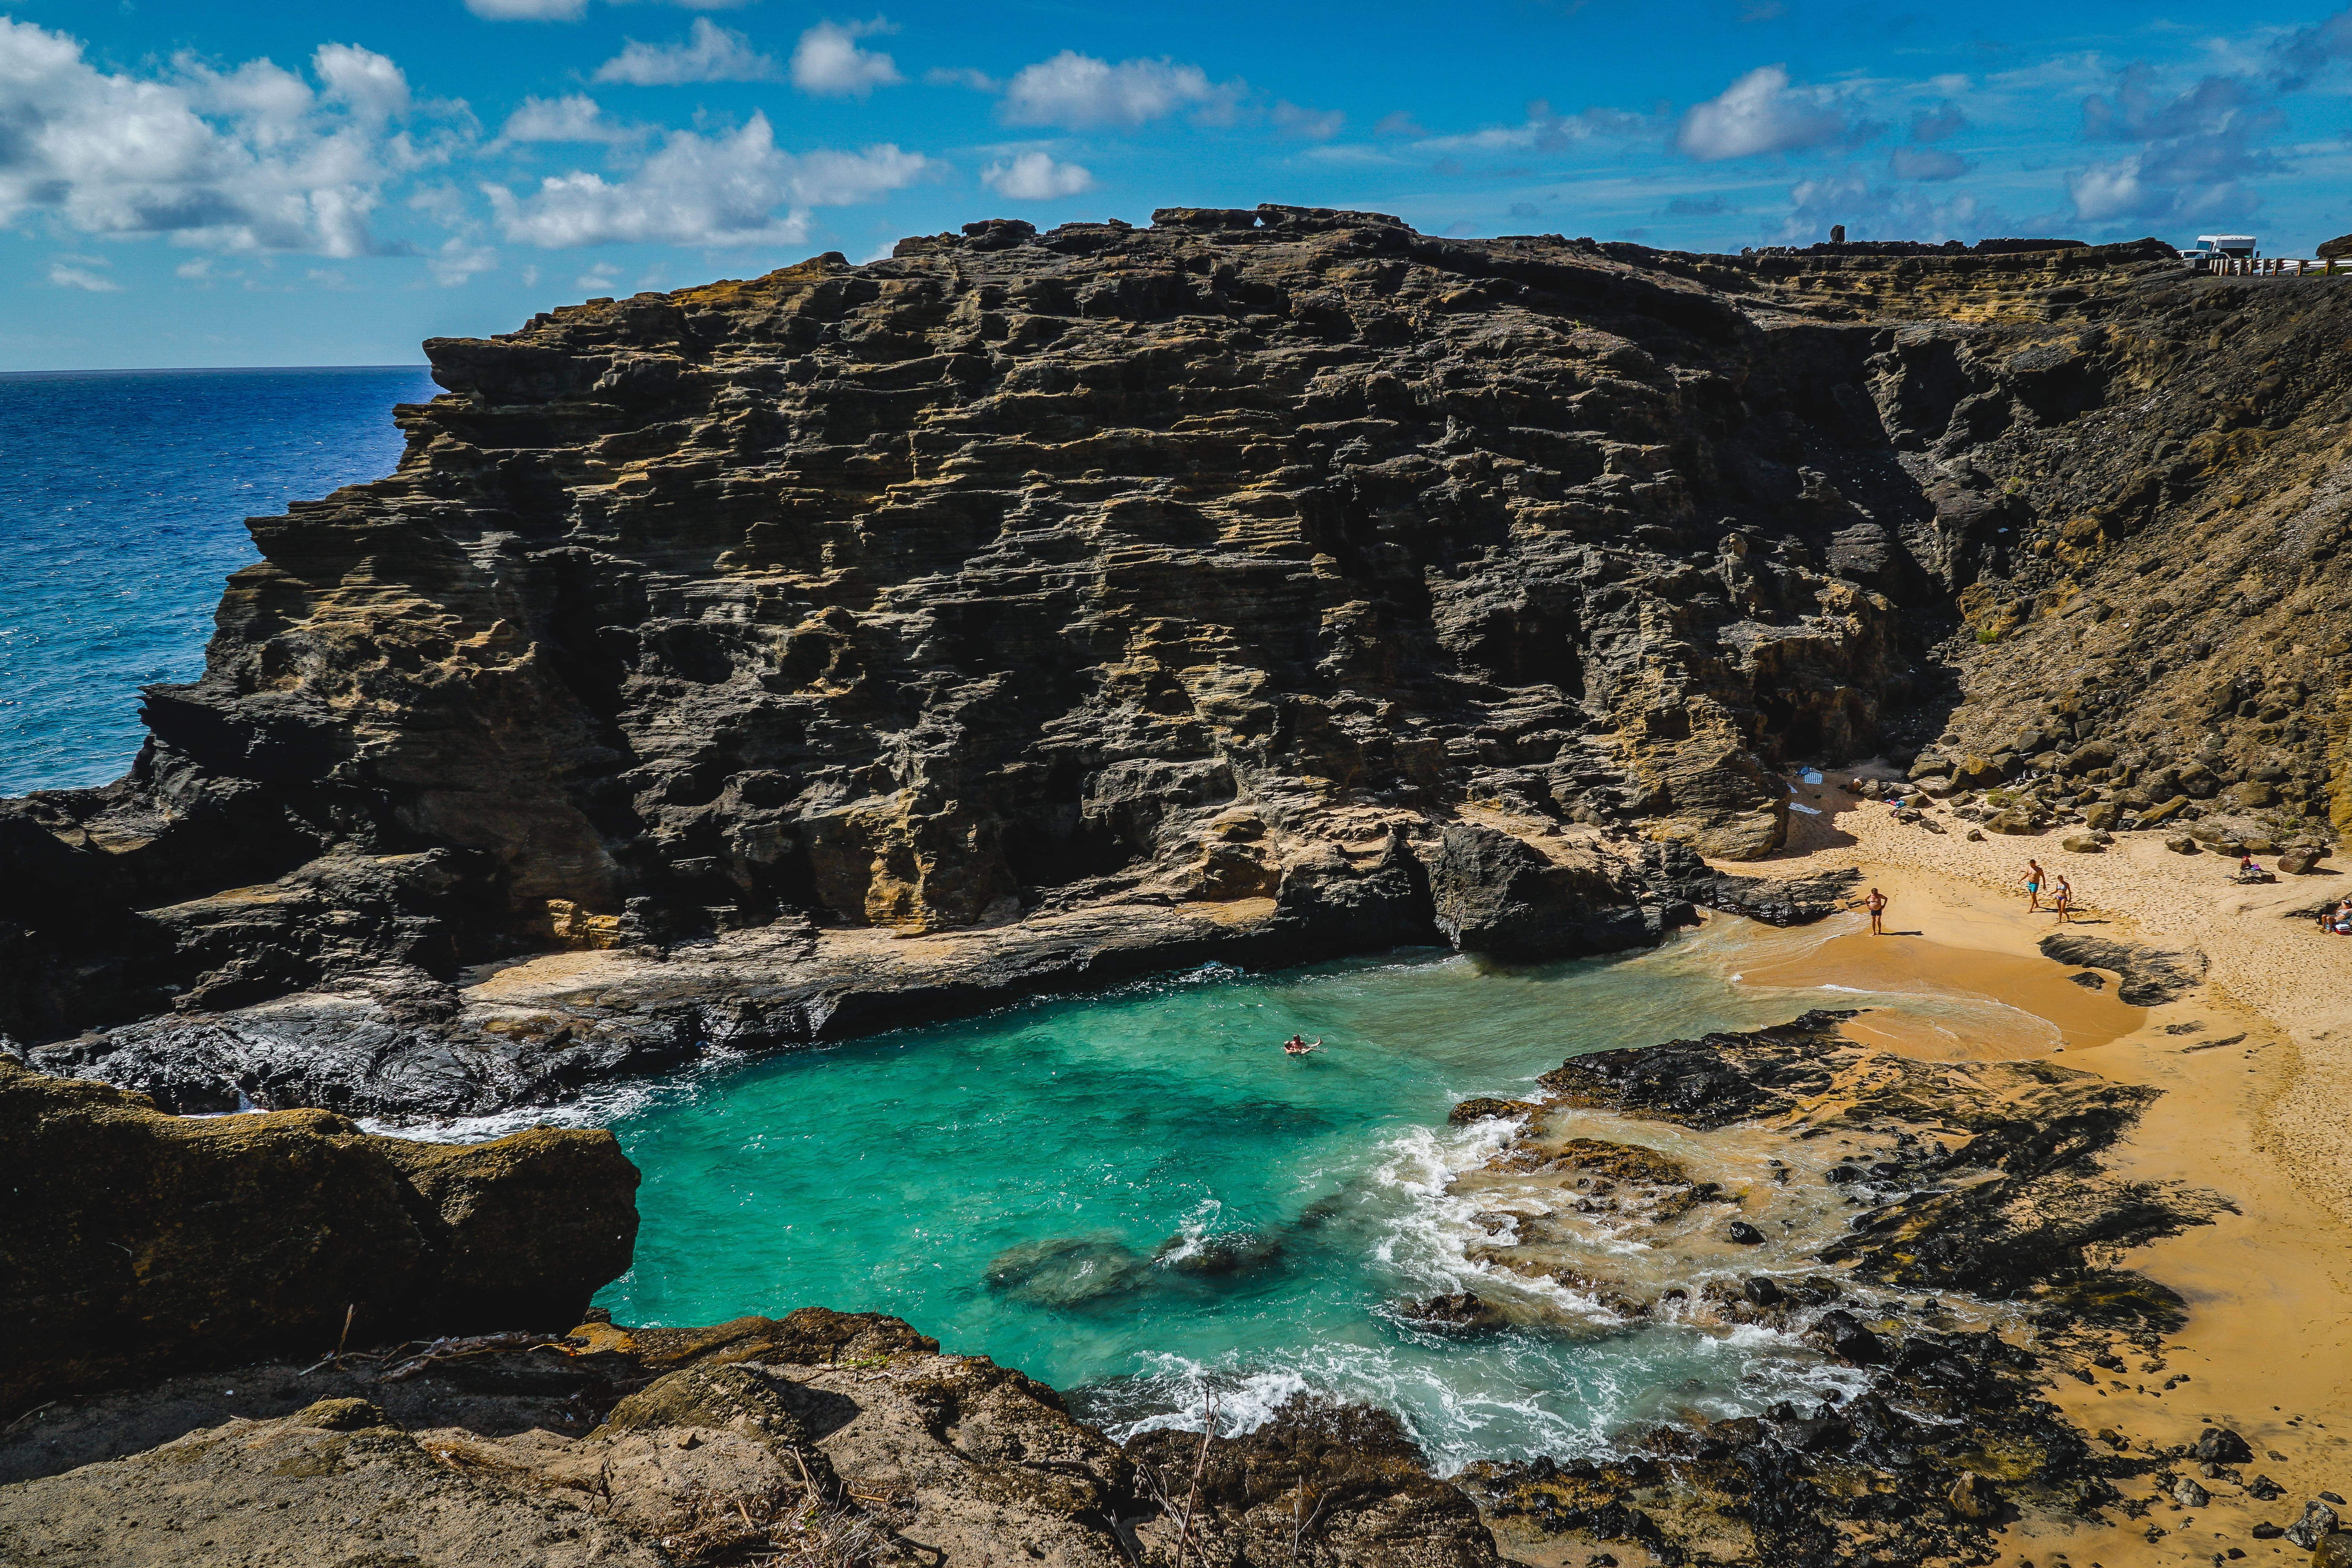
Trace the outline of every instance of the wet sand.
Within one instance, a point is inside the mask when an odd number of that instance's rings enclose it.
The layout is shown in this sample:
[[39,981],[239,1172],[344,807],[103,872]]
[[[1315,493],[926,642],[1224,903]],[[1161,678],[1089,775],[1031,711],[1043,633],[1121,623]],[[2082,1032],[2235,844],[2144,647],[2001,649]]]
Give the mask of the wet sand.
[[[1943,836],[1893,823],[1890,812],[1836,789],[1807,790],[1822,816],[1799,816],[1790,852],[1765,864],[1727,868],[1749,874],[1856,866],[1891,898],[1885,928],[1920,936],[1833,935],[1809,954],[1747,971],[1747,979],[1989,994],[2053,1023],[2063,1042],[2065,1065],[2164,1090],[2108,1165],[2118,1176],[2217,1190],[2236,1212],[2113,1259],[2176,1290],[2188,1304],[2188,1322],[2154,1356],[2116,1342],[2127,1368],[2086,1385],[2063,1373],[2051,1378],[2051,1396],[2086,1433],[2110,1427],[2140,1453],[2193,1442],[2208,1424],[2234,1427],[2256,1450],[2242,1477],[2270,1476],[2285,1494],[2266,1505],[2183,1459],[2168,1467],[2209,1488],[2214,1502],[2196,1513],[2160,1500],[2146,1518],[2101,1529],[2020,1521],[2005,1547],[2043,1564],[2204,1564],[2235,1546],[2249,1563],[2305,1562],[2307,1552],[2248,1534],[2256,1521],[2290,1524],[2320,1491],[2352,1492],[2352,944],[2282,914],[2352,885],[2345,877],[2284,878],[2277,886],[2240,890],[2224,883],[2231,864],[2219,856],[2179,857],[2150,835],[2123,835],[2106,856],[2071,856],[2052,837],[1967,841],[1967,824],[1948,817]],[[2202,949],[2213,963],[2208,984],[2162,1007],[2127,1008],[2105,990],[2084,991],[2034,945],[2057,926],[2053,915],[2029,913],[2015,881],[2029,856],[2066,875],[2089,903],[2081,930],[2109,940]],[[1865,1016],[1848,1033],[1906,1055],[1979,1055],[1977,1043],[1947,1041],[1912,1021]]]

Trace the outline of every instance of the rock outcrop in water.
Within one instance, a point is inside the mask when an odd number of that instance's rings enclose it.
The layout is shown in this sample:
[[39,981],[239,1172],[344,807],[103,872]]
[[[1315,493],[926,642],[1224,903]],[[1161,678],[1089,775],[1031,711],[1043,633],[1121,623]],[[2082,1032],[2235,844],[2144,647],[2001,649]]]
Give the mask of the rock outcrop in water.
[[[1454,1182],[1498,1233],[1472,1257],[1535,1283],[1537,1291],[1442,1308],[1471,1326],[1538,1323],[1561,1288],[1602,1315],[1760,1326],[1791,1333],[1856,1370],[1864,1388],[1729,1421],[1696,1417],[1621,1438],[1607,1459],[1475,1467],[1467,1483],[1486,1500],[1507,1549],[1559,1562],[1623,1541],[1667,1561],[1840,1564],[1983,1560],[1985,1527],[2020,1512],[2054,1522],[2147,1511],[2115,1485],[2153,1466],[2094,1446],[2062,1417],[2038,1384],[2053,1370],[2083,1371],[2124,1334],[2149,1352],[2183,1320],[2182,1302],[2159,1284],[2112,1266],[2117,1251],[2209,1221],[2230,1205],[2220,1194],[2105,1174],[2100,1162],[2158,1092],[2036,1060],[1935,1063],[1897,1057],[1841,1037],[1845,1013],[1811,1013],[1777,1028],[1580,1056],[1543,1078],[1541,1100],[1475,1102],[1465,1119],[1500,1115],[1520,1122],[1490,1163]],[[2040,1332],[2029,1350],[1988,1303],[2007,1300]],[[1666,1268],[1667,1289],[1631,1273],[1642,1258]],[[1772,1181],[1749,1183],[1762,1141]],[[1648,1146],[1663,1131],[1675,1155]]]
[[322,1357],[339,1344],[573,1324],[594,1291],[626,1269],[636,1233],[636,1173],[609,1132],[541,1129],[473,1146],[424,1144],[363,1134],[342,1117],[316,1110],[197,1120],[166,1115],[110,1086],[49,1079],[0,1059],[0,1139],[9,1186],[0,1211],[0,1314],[9,1351],[0,1361],[0,1406],[8,1415],[58,1395],[180,1367],[227,1364],[266,1350]]
[[[1798,911],[1814,893],[1746,890],[1623,847],[1619,832],[1738,860],[1780,841],[1789,762],[1885,752],[1955,784],[2032,773],[2052,804],[2147,810],[2169,789],[2317,824],[2348,800],[2342,358],[2352,314],[2332,284],[2186,279],[2166,247],[1705,258],[1552,238],[1436,240],[1379,214],[1167,210],[1152,226],[978,224],[860,268],[828,256],[757,279],[563,309],[499,339],[427,344],[445,397],[398,411],[410,445],[395,474],[252,524],[266,560],[232,579],[202,680],[150,693],[151,743],[125,781],[0,805],[0,1029],[47,1067],[139,1085],[185,1110],[249,1099],[415,1114],[563,1096],[591,1079],[845,1031],[874,1013],[869,971],[903,1019],[1177,961],[1266,962],[1437,939],[1519,958],[1653,941],[1699,887],[1722,906]],[[927,960],[879,959],[867,933],[940,941]],[[468,966],[555,954],[488,979]]]

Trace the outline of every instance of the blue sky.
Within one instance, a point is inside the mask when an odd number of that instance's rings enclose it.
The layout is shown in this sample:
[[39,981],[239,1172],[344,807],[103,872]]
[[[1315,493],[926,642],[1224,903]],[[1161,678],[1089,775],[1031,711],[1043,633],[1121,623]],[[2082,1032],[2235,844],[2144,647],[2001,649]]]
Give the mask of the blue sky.
[[504,331],[553,303],[757,273],[824,249],[869,259],[898,238],[985,217],[1147,219],[1155,205],[1281,203],[1370,207],[1446,234],[1565,233],[1702,250],[1817,239],[1839,221],[1856,237],[2160,237],[2182,245],[2214,228],[2257,231],[2272,254],[2301,254],[2352,225],[2352,9],[1991,1],[1931,9],[1909,0],[1692,0],[1679,6],[1517,0],[1309,7],[1198,0],[1183,7],[902,4],[850,10],[784,0],[29,0],[0,16],[0,368],[415,362],[422,337]]

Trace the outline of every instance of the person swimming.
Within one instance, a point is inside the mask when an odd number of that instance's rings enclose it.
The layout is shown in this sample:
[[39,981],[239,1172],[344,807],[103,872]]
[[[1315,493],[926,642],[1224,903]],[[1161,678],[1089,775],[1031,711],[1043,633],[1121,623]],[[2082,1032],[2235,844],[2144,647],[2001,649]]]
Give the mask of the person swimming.
[[1324,1042],[1319,1037],[1311,1042],[1307,1041],[1302,1035],[1296,1034],[1284,1044],[1283,1048],[1287,1055],[1299,1056],[1309,1054],[1320,1047]]

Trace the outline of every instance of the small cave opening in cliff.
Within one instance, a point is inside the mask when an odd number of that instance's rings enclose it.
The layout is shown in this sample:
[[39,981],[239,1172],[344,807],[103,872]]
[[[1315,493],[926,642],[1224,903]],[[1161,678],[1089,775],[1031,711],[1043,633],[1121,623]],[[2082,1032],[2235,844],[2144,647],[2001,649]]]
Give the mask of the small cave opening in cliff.
[[999,847],[1013,882],[1024,889],[1044,889],[1118,872],[1139,858],[1140,851],[1108,820],[1083,810],[1088,772],[1081,759],[1066,755],[1055,758],[1028,798],[1006,814]]

